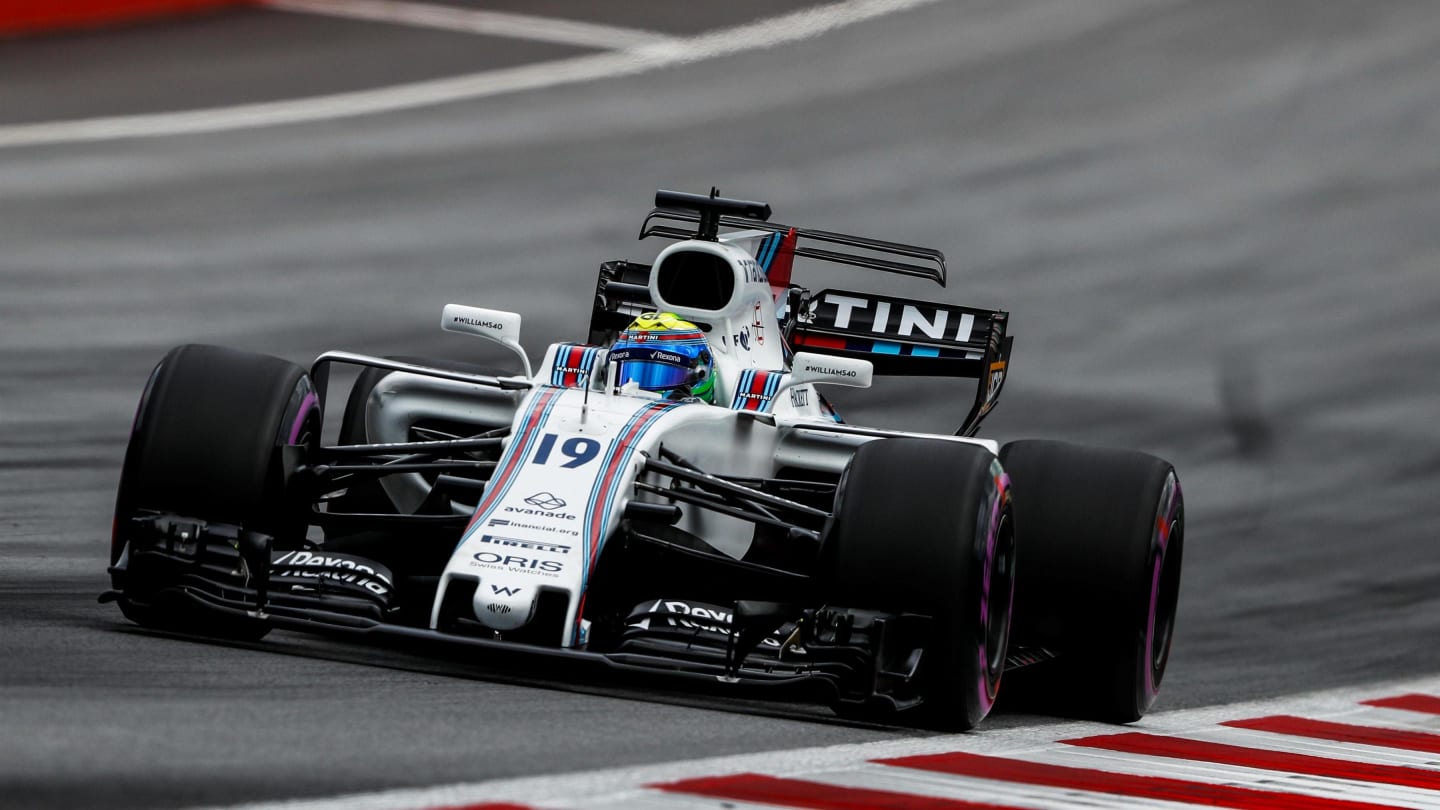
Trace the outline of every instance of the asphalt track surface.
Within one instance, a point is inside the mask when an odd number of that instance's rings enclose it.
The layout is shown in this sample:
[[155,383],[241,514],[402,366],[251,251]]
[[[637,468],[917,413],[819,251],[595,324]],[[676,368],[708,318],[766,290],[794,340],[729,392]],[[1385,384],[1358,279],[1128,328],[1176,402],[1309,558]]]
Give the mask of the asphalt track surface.
[[[784,47],[631,77],[328,123],[191,136],[0,150],[0,807],[172,807],[538,774],[769,749],[893,738],[916,732],[833,723],[821,710],[510,671],[276,633],[262,645],[220,645],[145,634],[100,604],[112,498],[130,417],[147,371],[170,344],[201,340],[273,353],[304,363],[324,349],[467,356],[474,344],[436,329],[440,307],[450,300],[523,312],[527,345],[580,336],[600,260],[654,254],[633,239],[654,188],[709,189],[771,201],[778,220],[936,246],[951,258],[950,289],[847,274],[825,281],[1011,309],[1016,346],[1011,378],[988,432],[998,439],[1047,436],[1150,450],[1175,462],[1185,487],[1190,517],[1180,624],[1160,709],[1197,706],[1440,671],[1440,552],[1435,527],[1440,428],[1440,8],[1429,2],[1031,2],[933,4]],[[34,40],[5,44],[5,122],[114,113],[117,98],[162,109],[170,88],[93,54],[90,34],[54,38],[78,76],[73,94],[52,91],[60,73],[14,68],[47,57]],[[404,71],[454,71],[447,36],[335,21],[362,44],[326,53],[358,83],[384,80],[364,44],[397,49]],[[846,401],[850,419],[939,430],[957,422],[965,401],[945,386],[885,386]],[[217,54],[259,45],[226,27],[320,24],[248,12],[198,20]],[[233,86],[281,98],[292,84],[273,72]],[[196,46],[164,25],[133,37],[153,48]],[[1014,713],[991,718],[993,726],[1046,722]],[[511,60],[512,51],[475,49],[473,59]]]

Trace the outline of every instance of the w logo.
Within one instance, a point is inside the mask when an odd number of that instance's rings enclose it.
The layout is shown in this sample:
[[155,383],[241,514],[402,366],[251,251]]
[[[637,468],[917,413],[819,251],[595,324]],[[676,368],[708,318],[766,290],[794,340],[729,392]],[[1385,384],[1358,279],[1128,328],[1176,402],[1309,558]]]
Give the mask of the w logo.
[[508,587],[496,585],[491,585],[492,592],[498,595],[512,596],[518,593],[522,589],[519,587]]

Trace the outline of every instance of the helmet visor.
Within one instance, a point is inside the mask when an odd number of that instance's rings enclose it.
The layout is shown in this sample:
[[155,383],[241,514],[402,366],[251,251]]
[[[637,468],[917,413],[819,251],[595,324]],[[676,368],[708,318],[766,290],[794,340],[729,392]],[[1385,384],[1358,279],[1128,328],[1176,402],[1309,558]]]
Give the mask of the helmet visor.
[[651,391],[665,391],[686,385],[690,376],[690,370],[684,367],[657,362],[638,361],[622,363],[619,367],[619,378],[621,385],[634,381],[643,389]]
[[611,358],[619,362],[619,384],[625,384],[633,381],[643,389],[651,391],[665,391],[688,385],[692,381],[691,374],[696,359],[690,356],[693,347],[650,347],[628,346],[611,351]]

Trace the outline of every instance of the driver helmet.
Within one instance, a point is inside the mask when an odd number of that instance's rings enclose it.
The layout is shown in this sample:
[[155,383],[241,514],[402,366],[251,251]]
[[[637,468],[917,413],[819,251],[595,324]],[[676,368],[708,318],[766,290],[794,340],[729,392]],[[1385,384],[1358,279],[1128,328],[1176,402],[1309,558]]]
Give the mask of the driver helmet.
[[713,404],[715,384],[712,355],[704,334],[696,325],[669,312],[646,312],[637,317],[620,335],[609,354],[610,359],[619,363],[617,383],[621,385],[634,382],[643,390],[660,393],[671,398],[694,397]]

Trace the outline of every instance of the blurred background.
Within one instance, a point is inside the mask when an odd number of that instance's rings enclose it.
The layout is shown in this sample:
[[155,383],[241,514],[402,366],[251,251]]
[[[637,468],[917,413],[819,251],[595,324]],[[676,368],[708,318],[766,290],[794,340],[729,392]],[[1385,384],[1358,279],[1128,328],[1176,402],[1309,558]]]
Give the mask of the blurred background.
[[[168,805],[524,774],[915,733],[831,724],[820,714],[553,681],[540,690],[418,659],[313,647],[280,635],[261,650],[163,640],[129,630],[113,608],[99,606],[115,484],[135,403],[150,367],[174,343],[216,342],[308,362],[323,350],[474,357],[476,343],[437,329],[447,301],[518,311],[534,358],[549,341],[583,338],[599,262],[652,257],[660,245],[634,241],[657,187],[770,201],[778,221],[936,247],[950,259],[948,288],[796,264],[795,280],[1010,310],[1015,349],[1005,393],[985,432],[998,440],[1038,436],[1143,449],[1173,461],[1187,493],[1189,532],[1179,626],[1160,710],[1440,672],[1440,226],[1440,6],[1426,0],[1211,2],[1171,0],[737,0],[723,4],[654,0],[273,0],[0,0],[0,611],[0,806]],[[904,383],[837,398],[849,420],[926,430],[953,430],[972,396],[954,383]],[[495,754],[482,726],[506,735],[517,753]]]

